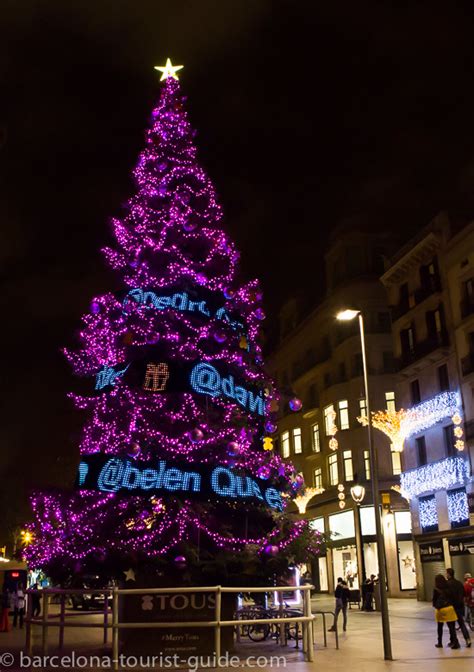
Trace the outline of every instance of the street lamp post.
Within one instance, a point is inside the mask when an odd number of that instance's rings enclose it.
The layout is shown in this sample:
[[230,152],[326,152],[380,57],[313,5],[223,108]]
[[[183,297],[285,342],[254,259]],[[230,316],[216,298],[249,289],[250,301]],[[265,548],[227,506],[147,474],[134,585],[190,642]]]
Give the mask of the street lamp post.
[[361,311],[355,310],[344,310],[337,314],[337,320],[348,321],[358,317],[359,323],[362,356],[364,384],[366,401],[367,417],[369,421],[367,425],[368,431],[369,453],[373,501],[375,513],[376,539],[379,569],[379,581],[381,604],[381,612],[384,652],[384,660],[393,660],[391,642],[390,627],[386,586],[386,561],[384,539],[381,517],[381,505],[379,489],[377,456],[373,440],[371,418],[365,340],[364,321]]

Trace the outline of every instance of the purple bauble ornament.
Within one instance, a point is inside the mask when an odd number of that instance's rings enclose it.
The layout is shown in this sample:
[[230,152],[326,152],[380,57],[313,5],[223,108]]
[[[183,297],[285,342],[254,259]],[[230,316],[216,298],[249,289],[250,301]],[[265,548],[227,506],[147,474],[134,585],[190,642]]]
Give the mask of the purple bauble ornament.
[[167,170],[165,169],[169,166],[168,165],[166,161],[163,161],[158,164],[158,167],[161,172],[162,171]]
[[92,314],[96,314],[100,312],[100,304],[96,301],[92,301],[90,305],[90,310]]
[[146,339],[147,344],[151,344],[149,345],[155,344],[159,341],[160,337],[161,336],[157,333],[153,333],[149,335],[148,335]]
[[275,432],[277,428],[275,424],[273,422],[269,421],[268,420],[265,424],[265,431],[268,433],[273,433]]
[[227,444],[228,455],[235,455],[239,453],[240,449],[240,445],[235,441],[232,441]]
[[204,433],[198,428],[194,428],[190,433],[190,438],[193,443],[196,443],[200,441],[204,438]]
[[225,332],[221,330],[216,330],[213,334],[214,339],[219,343],[223,343],[227,340],[227,336]]
[[264,548],[264,552],[268,555],[274,556],[277,554],[279,550],[278,546],[270,544],[267,544]]
[[290,409],[294,412],[300,411],[302,407],[302,402],[299,398],[295,397],[294,396],[291,400],[290,398],[289,405]]
[[265,317],[265,313],[262,308],[258,308],[255,312],[255,317],[259,320],[264,320],[266,316]]
[[235,292],[233,289],[229,288],[225,288],[223,291],[224,297],[227,299],[231,299],[235,296]]
[[261,479],[266,480],[270,477],[271,471],[269,467],[265,465],[260,466],[257,471],[257,476]]
[[178,565],[185,565],[187,561],[186,560],[185,556],[180,555],[175,557],[174,562]]
[[189,220],[188,220],[183,223],[183,228],[186,232],[190,232],[196,229],[197,227],[197,223],[193,221]]

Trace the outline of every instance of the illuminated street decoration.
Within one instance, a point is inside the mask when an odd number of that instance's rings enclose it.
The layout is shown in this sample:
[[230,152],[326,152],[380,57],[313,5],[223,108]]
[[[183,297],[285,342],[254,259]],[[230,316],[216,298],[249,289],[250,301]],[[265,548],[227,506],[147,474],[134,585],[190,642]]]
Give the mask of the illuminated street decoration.
[[[194,495],[207,498],[213,494],[221,498],[239,501],[254,500],[259,501],[280,512],[283,508],[282,499],[277,485],[233,470],[224,466],[218,466],[213,469],[206,465],[194,465],[192,469],[175,462],[170,464],[166,461],[140,463],[117,457],[108,459],[104,456],[90,456],[82,458],[76,483],[81,489],[126,494],[150,493],[162,495],[173,493],[183,493],[188,499]],[[84,465],[88,468],[84,478]]]
[[447,502],[448,516],[451,523],[469,523],[469,508],[467,495],[465,488],[459,488],[459,489],[447,492]]
[[[197,532],[201,549],[214,558],[220,550],[238,553],[246,549],[256,557],[270,544],[281,554],[300,537],[314,556],[320,541],[310,536],[308,523],[274,515],[281,497],[294,498],[304,491],[304,482],[293,466],[262,445],[266,432],[271,435],[280,398],[262,365],[262,293],[258,281],[241,282],[240,253],[222,228],[223,215],[213,184],[197,160],[194,133],[187,116],[177,74],[181,67],[168,62],[157,69],[164,75],[161,96],[152,114],[144,145],[133,173],[135,190],[112,223],[113,244],[103,250],[108,266],[116,273],[118,292],[93,296],[78,332],[78,347],[64,352],[77,377],[95,378],[96,390],[69,395],[85,416],[80,445],[79,489],[37,493],[32,497],[34,541],[27,548],[29,565],[45,567],[49,563],[75,571],[81,560],[102,564],[114,554],[169,559],[184,546],[196,547]],[[154,487],[166,500],[166,508],[153,505]],[[93,456],[105,461],[97,474],[91,467]],[[157,487],[162,463],[166,464],[163,475],[164,490]],[[209,498],[195,502],[203,492],[209,482]],[[120,489],[111,488],[115,477]]]
[[431,528],[437,526],[438,524],[437,506],[435,497],[428,497],[420,498],[418,505],[419,521],[422,529]]
[[176,72],[183,69],[184,65],[173,66],[170,58],[167,58],[165,66],[155,66],[154,69],[162,73],[160,81],[163,81],[170,77],[171,77],[177,80],[178,78]]
[[168,364],[164,363],[154,364],[148,362],[147,366],[143,388],[147,390],[158,391],[164,391],[166,388],[166,384],[169,378],[169,369]]
[[326,416],[325,418],[327,430],[326,431],[327,435],[331,437],[329,440],[329,448],[334,451],[338,449],[338,442],[335,436],[338,430],[336,423],[337,414],[333,406],[325,410]]
[[306,513],[306,509],[307,505],[311,499],[315,496],[324,492],[324,488],[307,487],[304,492],[293,499],[293,501],[296,505],[300,514]]
[[404,438],[408,438],[412,436],[428,429],[443,420],[454,417],[459,418],[460,416],[461,401],[459,392],[448,391],[439,394],[428,400],[420,403],[408,410],[401,424]]
[[[403,410],[394,411],[392,410],[381,410],[383,411],[372,412],[372,426],[385,434],[389,439],[393,450],[399,452],[403,451],[404,443],[406,436],[403,425],[407,412]],[[367,426],[369,422],[367,416],[361,416],[356,419],[364,426]]]
[[460,457],[450,457],[445,459],[410,470],[402,473],[400,477],[400,486],[402,495],[411,498],[421,495],[425,493],[438,491],[462,485],[469,479],[469,465],[467,461]]
[[[399,452],[403,450],[405,440],[434,426],[447,418],[451,418],[456,427],[454,432],[457,439],[455,446],[457,450],[464,450],[464,441],[462,441],[463,431],[459,425],[463,422],[460,412],[461,402],[459,392],[448,391],[441,393],[430,399],[414,406],[407,410],[401,409],[397,411],[385,410],[371,413],[373,426],[388,437],[392,445],[392,450]],[[366,415],[357,418],[360,423],[365,426],[369,423]]]

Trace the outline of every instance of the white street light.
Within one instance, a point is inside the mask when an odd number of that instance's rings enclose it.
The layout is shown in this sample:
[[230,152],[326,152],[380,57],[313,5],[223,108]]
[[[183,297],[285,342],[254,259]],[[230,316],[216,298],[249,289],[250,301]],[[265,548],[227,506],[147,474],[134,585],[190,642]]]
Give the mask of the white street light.
[[365,496],[365,490],[364,486],[357,484],[353,486],[352,486],[350,490],[352,499],[353,499],[356,504],[360,504],[363,500]]
[[386,563],[385,548],[381,515],[381,503],[379,490],[377,456],[373,440],[369,392],[365,337],[363,316],[360,310],[346,309],[337,314],[336,318],[341,321],[349,321],[358,317],[361,343],[364,385],[365,389],[369,450],[369,458],[372,487],[372,494],[375,513],[377,551],[379,564],[379,580],[384,653],[385,660],[393,660],[392,651],[386,585]]

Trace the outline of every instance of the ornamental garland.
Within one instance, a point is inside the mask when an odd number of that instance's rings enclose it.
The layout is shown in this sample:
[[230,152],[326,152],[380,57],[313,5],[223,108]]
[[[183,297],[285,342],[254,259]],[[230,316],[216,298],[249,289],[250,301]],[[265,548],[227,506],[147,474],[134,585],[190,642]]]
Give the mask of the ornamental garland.
[[402,495],[411,498],[425,493],[452,488],[454,486],[463,485],[469,478],[469,465],[467,461],[460,457],[451,457],[413,469],[402,473],[400,477],[400,484]]

